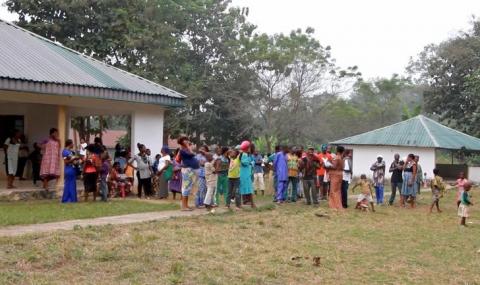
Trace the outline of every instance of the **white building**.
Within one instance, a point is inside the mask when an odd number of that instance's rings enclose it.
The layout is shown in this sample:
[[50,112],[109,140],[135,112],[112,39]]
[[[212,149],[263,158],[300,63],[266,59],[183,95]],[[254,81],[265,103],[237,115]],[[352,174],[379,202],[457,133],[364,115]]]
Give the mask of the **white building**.
[[[132,118],[132,139],[131,144],[132,150],[136,150],[136,144],[140,142],[146,145],[155,153],[159,153],[163,143],[164,112],[168,109],[183,106],[185,96],[148,80],[106,64],[67,48],[12,24],[0,20],[0,139],[2,143],[13,129],[20,129],[26,136],[30,147],[35,142],[40,142],[47,138],[49,129],[53,127],[58,128],[62,144],[68,136],[70,117],[75,116],[127,114]],[[5,167],[0,167],[0,177],[5,175]],[[3,165],[3,150],[0,155],[0,161]]]
[[[353,168],[354,176],[359,176],[362,174],[372,177],[371,165],[375,162],[378,155],[382,155],[386,162],[388,179],[390,176],[388,169],[393,160],[395,154],[399,154],[403,160],[411,153],[419,156],[423,172],[427,173],[428,177],[432,177],[434,167],[446,169],[445,165],[436,165],[436,149],[456,150],[465,149],[469,150],[480,151],[480,139],[465,134],[442,125],[435,121],[424,116],[420,115],[419,116],[385,127],[354,136],[332,142],[335,145],[342,145],[347,149],[351,149],[353,154]],[[471,172],[470,176],[474,177],[478,176],[476,168],[466,168],[465,172]],[[448,178],[447,170],[444,172]]]

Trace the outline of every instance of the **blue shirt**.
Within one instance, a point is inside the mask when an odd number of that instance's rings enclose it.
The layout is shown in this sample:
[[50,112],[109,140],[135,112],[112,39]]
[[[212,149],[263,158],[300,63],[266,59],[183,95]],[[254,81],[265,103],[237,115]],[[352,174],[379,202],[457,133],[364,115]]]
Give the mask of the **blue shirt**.
[[254,166],[254,173],[263,173],[263,165],[262,167],[263,161],[263,157],[259,154],[257,154],[257,155],[253,157],[255,165]]
[[199,163],[197,159],[195,158],[195,154],[183,149],[180,150],[180,154],[182,165],[182,167],[185,168],[199,169]]
[[205,178],[205,170],[204,166],[202,166],[206,161],[206,159],[204,155],[200,153],[198,154],[197,154],[195,158],[196,158],[199,163],[200,167],[199,173],[199,177]]
[[277,153],[276,153],[274,161],[274,168],[276,176],[278,181],[288,181],[288,169],[287,156],[281,151]]

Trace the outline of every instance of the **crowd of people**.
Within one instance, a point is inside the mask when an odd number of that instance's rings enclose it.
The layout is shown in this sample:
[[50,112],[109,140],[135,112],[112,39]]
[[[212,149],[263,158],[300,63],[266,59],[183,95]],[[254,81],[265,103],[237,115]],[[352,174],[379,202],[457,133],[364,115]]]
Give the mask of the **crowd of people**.
[[[182,211],[191,211],[195,209],[189,205],[189,197],[193,195],[195,208],[205,207],[210,213],[223,203],[229,209],[234,202],[236,210],[246,206],[255,207],[254,195],[265,195],[265,179],[272,172],[273,200],[277,204],[294,203],[303,198],[305,204],[317,207],[322,200],[327,201],[330,208],[340,211],[348,207],[348,192],[351,188],[353,193],[358,187],[362,190],[356,199],[355,209],[375,211],[375,205],[384,205],[384,187],[387,168],[383,157],[379,154],[370,167],[373,179],[369,181],[365,173],[361,174],[359,180],[351,187],[353,172],[352,152],[339,145],[332,154],[330,145],[324,144],[317,153],[315,147],[301,147],[277,146],[273,154],[261,155],[250,141],[245,141],[234,147],[217,147],[212,153],[208,146],[200,146],[195,150],[187,137],[183,136],[177,139],[179,148],[173,152],[165,145],[153,159],[150,150],[143,144],[137,144],[138,153],[133,155],[131,149],[116,145],[113,160],[98,136],[91,145],[82,140],[76,151],[72,140],[66,140],[64,148],[61,152],[57,129],[52,128],[46,141],[34,145],[34,149],[29,155],[28,150],[22,153],[22,134],[17,131],[5,141],[4,146],[8,188],[14,188],[14,179],[29,158],[32,162],[33,183],[43,180],[43,188],[48,192],[49,182],[60,177],[60,156],[64,162],[64,188],[62,202],[77,202],[77,179],[83,179],[85,201],[92,194],[94,201],[100,194],[102,202],[116,196],[124,197],[131,194],[136,181],[138,198],[151,198],[166,199],[172,192],[174,200],[180,194]],[[398,192],[401,207],[416,208],[416,201],[423,184],[427,184],[426,174],[422,170],[418,157],[410,153],[404,160],[396,153],[388,170],[391,174],[391,193],[387,205],[393,205]],[[465,225],[469,207],[472,203],[468,194],[471,184],[462,173],[454,185],[458,188],[457,198],[458,214],[461,218],[461,224]],[[432,193],[431,213],[434,207],[441,213],[439,202],[446,188],[437,168],[429,182]]]

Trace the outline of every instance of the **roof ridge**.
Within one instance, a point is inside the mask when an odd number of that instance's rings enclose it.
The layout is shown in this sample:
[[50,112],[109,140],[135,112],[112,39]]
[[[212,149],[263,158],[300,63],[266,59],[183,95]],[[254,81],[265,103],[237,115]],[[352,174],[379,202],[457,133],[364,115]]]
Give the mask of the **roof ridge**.
[[425,124],[424,120],[424,116],[420,115],[416,117],[418,117],[422,125],[426,131],[433,143],[435,147],[439,147],[439,145],[437,141],[426,124]]
[[430,118],[426,117],[425,117],[427,120],[432,122],[439,126],[448,130],[453,131],[460,134],[461,135],[469,137],[475,139],[480,139],[478,138],[465,133],[459,131],[453,128],[452,128],[445,126],[438,122]]
[[[409,119],[398,122],[393,124],[378,128],[373,130],[358,134],[348,137],[341,139],[341,140],[345,140],[353,138],[358,136],[365,135],[369,134],[369,133],[378,131],[384,129],[392,127],[409,121],[415,119],[419,117],[420,116],[416,116],[416,117],[409,118]],[[337,140],[332,143],[338,142],[339,140]]]
[[[144,81],[150,84],[152,84],[158,87],[163,88],[172,92],[185,99],[187,96],[180,93],[150,80],[119,68],[96,59],[90,56],[81,53],[65,46],[62,43],[53,41],[47,38],[30,31],[19,26],[13,23],[0,19],[0,21],[6,24],[22,31],[34,37],[64,49],[68,51],[98,63],[109,68],[113,69],[128,75]],[[119,89],[122,90],[128,90],[126,89]],[[132,91],[136,93],[138,92]]]

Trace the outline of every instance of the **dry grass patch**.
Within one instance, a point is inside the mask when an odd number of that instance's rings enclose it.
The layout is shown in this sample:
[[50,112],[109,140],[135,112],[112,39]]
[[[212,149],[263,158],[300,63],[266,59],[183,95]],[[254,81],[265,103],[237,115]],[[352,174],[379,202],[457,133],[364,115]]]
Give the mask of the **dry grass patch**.
[[[167,221],[121,226],[111,226],[87,228],[41,235],[0,239],[0,284],[62,284],[67,282],[74,284],[297,284],[356,284],[361,283],[392,284],[480,284],[480,254],[475,253],[480,247],[480,210],[472,209],[472,223],[468,229],[458,228],[452,194],[442,201],[445,213],[426,215],[426,204],[431,196],[423,194],[422,203],[418,209],[411,210],[394,207],[380,207],[377,213],[364,213],[350,209],[344,213],[330,212],[323,207],[316,209],[297,204],[276,208],[268,204],[256,210],[197,217],[171,219]],[[329,218],[315,216],[316,211],[328,212]]]

